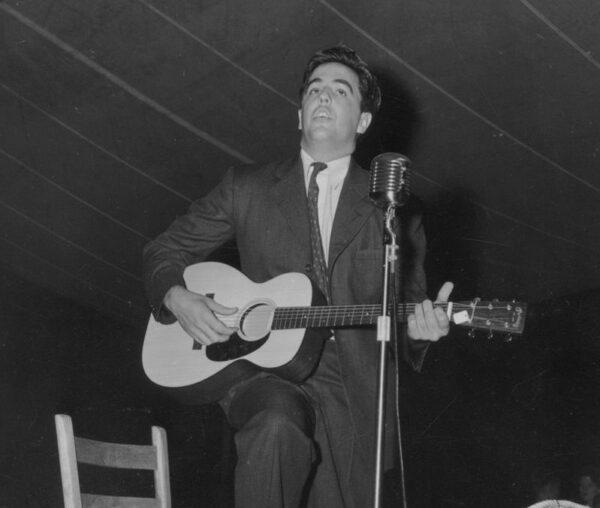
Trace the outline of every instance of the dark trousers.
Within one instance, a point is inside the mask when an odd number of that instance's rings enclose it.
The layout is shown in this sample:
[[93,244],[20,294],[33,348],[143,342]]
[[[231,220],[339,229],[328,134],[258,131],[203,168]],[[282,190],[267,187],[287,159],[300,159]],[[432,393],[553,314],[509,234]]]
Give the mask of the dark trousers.
[[236,387],[221,404],[230,423],[236,429],[235,440],[238,458],[235,473],[235,492],[236,506],[240,508],[264,508],[275,507],[296,508],[303,506],[330,508],[353,506],[349,475],[354,431],[340,372],[335,342],[328,341],[315,373],[303,385],[296,385],[271,375],[260,375]]

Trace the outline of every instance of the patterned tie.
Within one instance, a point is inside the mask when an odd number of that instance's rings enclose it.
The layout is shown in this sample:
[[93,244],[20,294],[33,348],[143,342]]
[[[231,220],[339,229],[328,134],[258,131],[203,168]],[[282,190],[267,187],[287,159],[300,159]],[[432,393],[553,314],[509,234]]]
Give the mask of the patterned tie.
[[311,246],[314,275],[319,288],[325,297],[328,303],[330,303],[329,282],[321,236],[318,217],[318,198],[319,190],[316,179],[318,173],[327,167],[327,163],[319,162],[312,163],[313,169],[310,179],[308,189],[308,207],[310,223],[310,232]]

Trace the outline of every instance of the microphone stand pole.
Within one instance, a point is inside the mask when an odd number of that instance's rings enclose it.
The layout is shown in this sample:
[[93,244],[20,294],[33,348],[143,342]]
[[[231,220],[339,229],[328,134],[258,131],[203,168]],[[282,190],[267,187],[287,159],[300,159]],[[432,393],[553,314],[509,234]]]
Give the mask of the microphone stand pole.
[[[383,461],[383,449],[385,402],[387,346],[390,340],[391,324],[391,319],[387,312],[391,310],[392,317],[396,323],[396,308],[389,309],[389,295],[390,277],[395,277],[398,254],[398,246],[392,225],[395,214],[395,204],[388,203],[385,213],[385,230],[387,234],[384,239],[385,251],[383,282],[382,315],[377,318],[377,340],[380,344],[380,350],[378,382],[377,427],[375,484],[375,491],[374,508],[381,508],[381,496]],[[404,506],[406,506],[405,495],[403,491]]]

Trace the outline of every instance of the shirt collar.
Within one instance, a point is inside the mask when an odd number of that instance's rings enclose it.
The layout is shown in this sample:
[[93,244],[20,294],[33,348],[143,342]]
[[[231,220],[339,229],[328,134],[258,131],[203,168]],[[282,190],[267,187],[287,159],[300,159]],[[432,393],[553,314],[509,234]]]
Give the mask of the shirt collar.
[[[348,155],[335,160],[327,162],[327,168],[322,171],[328,178],[329,186],[335,186],[343,181],[348,171],[351,159],[351,155]],[[301,149],[301,157],[303,168],[305,183],[308,187],[308,183],[312,169],[311,164],[316,161],[303,149]]]

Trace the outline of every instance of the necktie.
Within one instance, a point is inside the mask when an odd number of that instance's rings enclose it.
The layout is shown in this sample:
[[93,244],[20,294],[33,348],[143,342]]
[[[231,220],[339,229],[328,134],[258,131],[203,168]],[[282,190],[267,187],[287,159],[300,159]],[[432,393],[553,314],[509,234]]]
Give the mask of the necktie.
[[330,302],[329,285],[329,281],[319,225],[318,214],[318,198],[319,190],[316,179],[318,173],[328,166],[322,162],[316,162],[312,164],[313,168],[308,187],[308,206],[310,225],[310,234],[313,270],[315,281],[329,304]]

